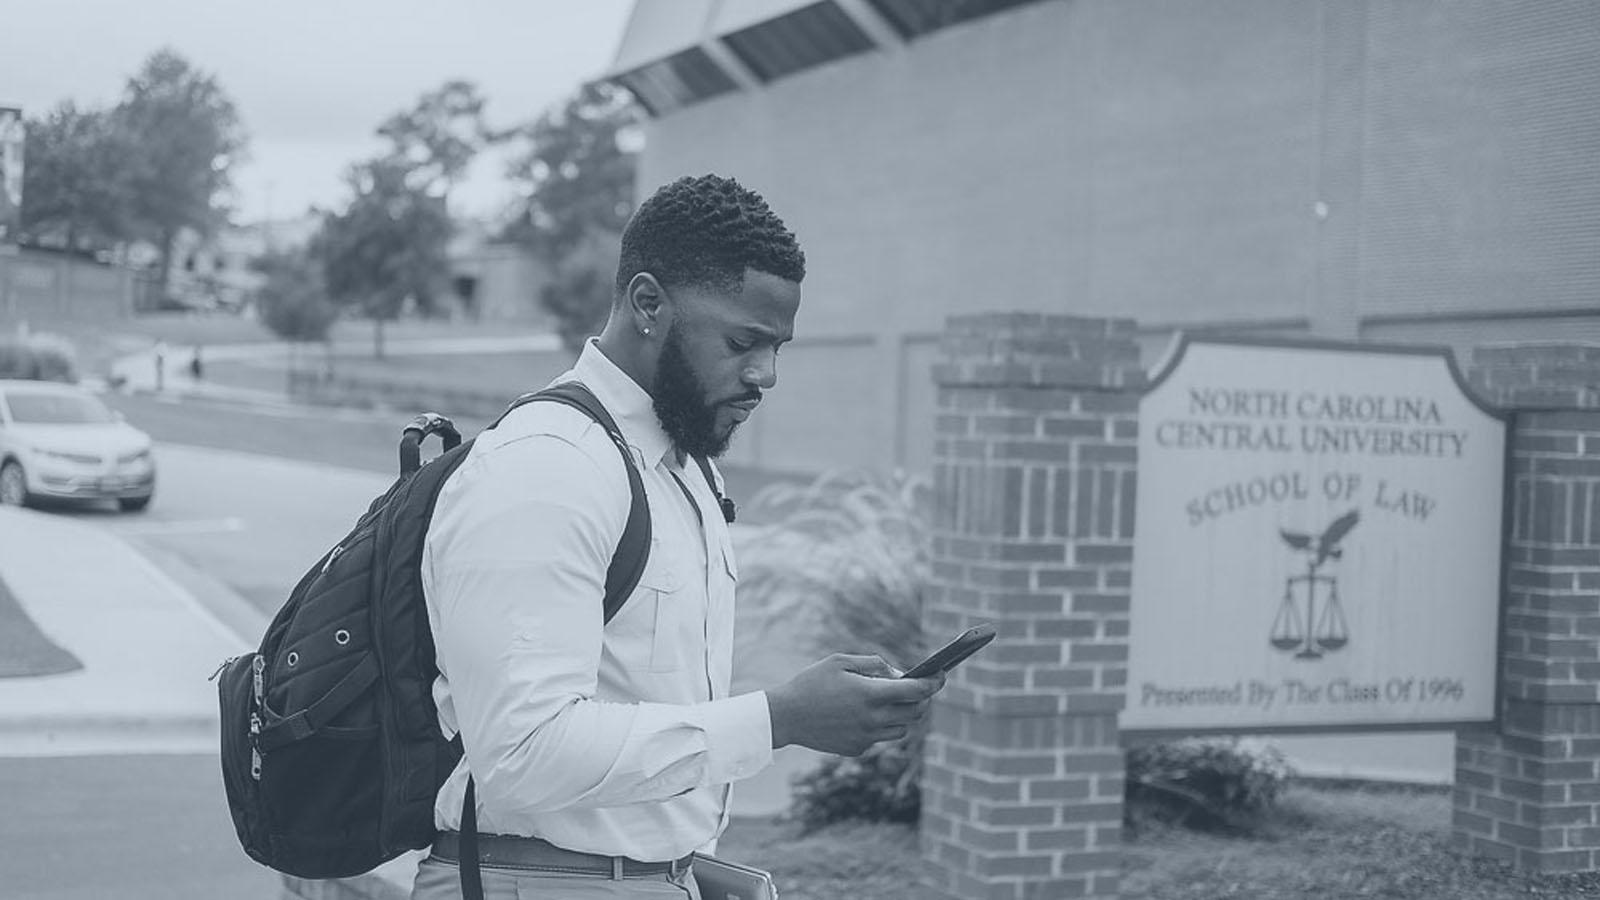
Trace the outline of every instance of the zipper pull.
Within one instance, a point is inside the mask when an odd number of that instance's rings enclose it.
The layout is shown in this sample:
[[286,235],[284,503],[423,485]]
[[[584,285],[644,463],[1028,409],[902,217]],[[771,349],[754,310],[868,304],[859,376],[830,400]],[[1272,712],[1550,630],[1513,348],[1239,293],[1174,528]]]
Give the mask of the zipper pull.
[[222,670],[239,658],[238,656],[233,656],[225,659],[220,663],[207,679],[208,682],[214,682],[217,678]]
[[324,563],[319,574],[326,574],[333,563],[344,550],[344,545],[337,545],[330,553]]
[[262,722],[259,711],[263,704],[265,658],[259,654],[252,660],[254,703],[250,718],[251,750],[251,775],[253,780],[260,781],[262,769],[262,758],[259,751],[258,738],[262,728]]

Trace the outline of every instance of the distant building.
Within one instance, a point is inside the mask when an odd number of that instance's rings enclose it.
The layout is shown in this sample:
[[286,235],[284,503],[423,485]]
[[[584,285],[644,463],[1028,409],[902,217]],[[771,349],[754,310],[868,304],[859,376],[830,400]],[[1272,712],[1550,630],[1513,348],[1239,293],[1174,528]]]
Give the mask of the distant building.
[[[174,252],[170,295],[180,304],[198,309],[242,309],[264,279],[253,267],[253,260],[269,252],[283,252],[307,246],[321,224],[321,213],[311,212],[299,218],[256,222],[226,227],[207,239],[187,229],[181,233]],[[539,301],[539,291],[549,278],[547,267],[523,247],[494,240],[492,227],[484,223],[468,220],[459,222],[447,250],[450,270],[440,309],[451,318],[545,324],[550,320]],[[157,259],[154,247],[141,246],[131,261],[136,265],[153,266]]]
[[[298,217],[225,226],[209,238],[187,229],[181,231],[175,244],[170,279],[170,296],[180,304],[197,309],[239,310],[247,304],[264,279],[252,266],[256,259],[270,252],[284,252],[304,247],[320,225],[320,214],[309,212]],[[131,261],[150,267],[158,263],[159,250],[144,244]]]
[[495,240],[495,228],[487,223],[460,222],[448,249],[451,271],[451,301],[457,315],[474,320],[518,322],[528,326],[549,328],[552,320],[540,300],[541,289],[550,281],[550,268],[529,250],[517,244]]
[[1579,0],[1217,0],[1193,3],[1136,0],[637,0],[609,78],[630,88],[650,112],[638,180],[642,193],[679,176],[716,170],[761,191],[801,237],[810,262],[797,343],[783,358],[781,387],[732,452],[736,460],[809,471],[840,465],[929,467],[934,390],[928,374],[943,319],[951,313],[1019,309],[1137,318],[1150,360],[1176,328],[1458,345],[1520,338],[1600,339],[1600,4]]

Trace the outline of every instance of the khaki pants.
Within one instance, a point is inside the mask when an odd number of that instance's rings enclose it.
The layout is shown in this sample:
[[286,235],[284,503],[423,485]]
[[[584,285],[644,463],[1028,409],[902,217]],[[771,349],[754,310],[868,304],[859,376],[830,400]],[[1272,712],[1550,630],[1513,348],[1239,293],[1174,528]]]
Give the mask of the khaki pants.
[[[668,898],[701,900],[691,874],[684,874],[676,879],[666,874],[615,880],[599,876],[557,874],[482,867],[481,871],[485,900],[633,900],[637,898]],[[462,897],[459,870],[457,864],[428,857],[420,863],[410,900],[458,900]]]

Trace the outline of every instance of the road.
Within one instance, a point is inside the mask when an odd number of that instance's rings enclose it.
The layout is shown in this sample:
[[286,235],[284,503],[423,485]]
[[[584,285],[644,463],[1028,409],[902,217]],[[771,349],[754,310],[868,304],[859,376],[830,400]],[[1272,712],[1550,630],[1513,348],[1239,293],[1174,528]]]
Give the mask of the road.
[[234,589],[266,614],[276,611],[305,570],[350,530],[358,516],[393,480],[369,471],[286,460],[260,454],[158,443],[154,450],[158,474],[157,497],[144,515],[122,515],[113,508],[64,509],[60,514],[95,523],[122,535],[178,555],[187,563]]
[[0,797],[5,798],[0,821],[0,896],[12,900],[278,900],[282,883],[274,873],[250,862],[238,848],[223,796],[216,756],[176,755],[0,759]]
[[[392,476],[397,470],[396,445],[408,415],[306,407],[293,405],[242,404],[197,396],[164,398],[146,394],[108,394],[103,398],[136,426],[150,433],[159,444],[175,444],[247,452]],[[487,423],[467,416],[454,419],[464,435],[474,434]],[[438,448],[431,440],[428,447]]]

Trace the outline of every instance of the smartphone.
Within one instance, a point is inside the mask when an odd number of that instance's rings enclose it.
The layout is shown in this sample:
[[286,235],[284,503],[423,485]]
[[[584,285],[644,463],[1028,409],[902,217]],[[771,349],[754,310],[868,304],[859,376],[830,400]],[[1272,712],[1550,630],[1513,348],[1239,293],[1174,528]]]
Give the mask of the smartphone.
[[989,624],[981,624],[967,630],[904,673],[901,678],[921,678],[948,671],[991,642],[997,636],[993,626]]

